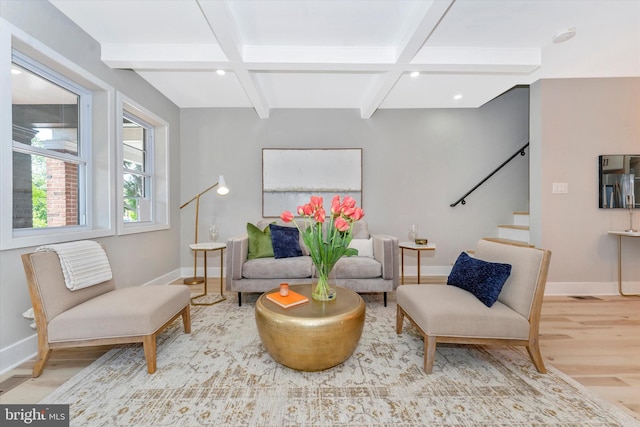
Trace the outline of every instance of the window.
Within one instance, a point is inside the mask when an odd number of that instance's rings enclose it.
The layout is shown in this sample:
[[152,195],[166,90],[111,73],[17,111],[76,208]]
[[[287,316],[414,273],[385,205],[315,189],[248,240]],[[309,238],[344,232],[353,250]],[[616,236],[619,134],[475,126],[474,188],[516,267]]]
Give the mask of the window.
[[151,220],[150,203],[152,195],[153,157],[153,127],[125,110],[123,114],[122,140],[123,162],[123,209],[123,222],[144,222]]
[[119,207],[118,234],[128,234],[169,228],[169,220],[168,133],[168,124],[151,112],[126,97],[118,92],[117,100],[121,113],[121,126],[119,130],[119,153],[120,181],[118,185],[119,193]]
[[0,205],[8,208],[0,210],[0,250],[27,247],[113,235],[115,227],[114,178],[114,89],[6,21],[0,19],[0,109],[3,113],[0,117]]
[[87,174],[87,160],[82,154],[87,150],[82,147],[88,143],[82,140],[86,120],[79,112],[91,110],[91,95],[87,90],[77,87],[63,77],[19,53],[14,51],[11,71],[12,79],[12,128],[13,172],[13,229],[24,229],[85,225],[86,214],[84,178]]

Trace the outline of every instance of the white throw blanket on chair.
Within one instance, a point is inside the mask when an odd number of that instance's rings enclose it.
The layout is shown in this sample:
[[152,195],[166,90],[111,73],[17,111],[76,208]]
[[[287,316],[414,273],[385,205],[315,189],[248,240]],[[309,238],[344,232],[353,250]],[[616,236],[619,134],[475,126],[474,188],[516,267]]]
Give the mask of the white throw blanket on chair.
[[67,288],[73,291],[95,285],[111,279],[112,274],[108,258],[102,246],[94,241],[86,240],[59,244],[47,245],[39,247],[36,251],[53,251],[57,253],[59,258],[65,281]]

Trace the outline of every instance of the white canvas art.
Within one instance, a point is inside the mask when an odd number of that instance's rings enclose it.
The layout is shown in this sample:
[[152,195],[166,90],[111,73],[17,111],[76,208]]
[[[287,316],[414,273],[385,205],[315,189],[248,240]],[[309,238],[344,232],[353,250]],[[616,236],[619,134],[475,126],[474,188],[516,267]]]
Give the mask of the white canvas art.
[[295,213],[298,206],[307,203],[312,195],[323,196],[326,210],[331,200],[336,193],[342,197],[349,195],[354,198],[359,206],[362,206],[362,149],[263,149],[263,217],[277,217],[285,210]]

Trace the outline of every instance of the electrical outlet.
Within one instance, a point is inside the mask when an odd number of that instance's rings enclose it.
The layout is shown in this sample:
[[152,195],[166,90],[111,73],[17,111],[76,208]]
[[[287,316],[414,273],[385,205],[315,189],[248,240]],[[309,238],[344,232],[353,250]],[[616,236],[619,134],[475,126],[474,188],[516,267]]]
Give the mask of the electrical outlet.
[[564,194],[568,193],[568,183],[553,183],[553,186],[552,193],[559,194]]

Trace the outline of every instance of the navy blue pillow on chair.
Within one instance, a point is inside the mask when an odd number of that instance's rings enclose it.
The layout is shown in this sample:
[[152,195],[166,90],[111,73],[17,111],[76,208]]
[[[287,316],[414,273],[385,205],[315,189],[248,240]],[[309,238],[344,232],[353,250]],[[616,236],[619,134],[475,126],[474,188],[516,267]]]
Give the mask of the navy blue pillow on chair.
[[299,242],[299,232],[297,228],[293,227],[278,226],[274,224],[270,224],[270,229],[274,256],[276,259],[281,258],[295,257],[302,256],[302,251]]
[[511,264],[494,263],[474,258],[470,256],[466,253],[462,252],[456,261],[448,278],[447,284],[459,287],[471,293],[488,307],[492,306],[498,298],[504,284],[508,278],[511,272]]

